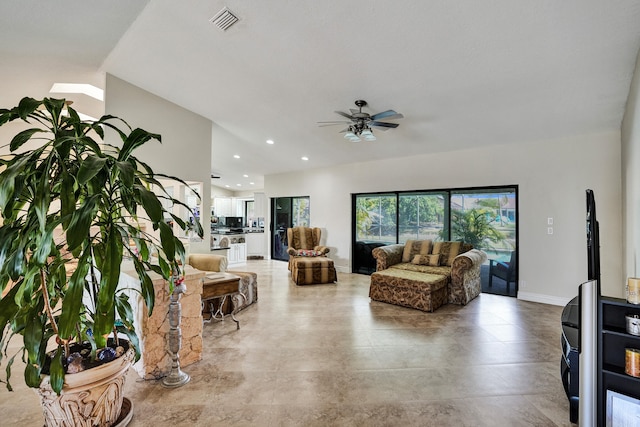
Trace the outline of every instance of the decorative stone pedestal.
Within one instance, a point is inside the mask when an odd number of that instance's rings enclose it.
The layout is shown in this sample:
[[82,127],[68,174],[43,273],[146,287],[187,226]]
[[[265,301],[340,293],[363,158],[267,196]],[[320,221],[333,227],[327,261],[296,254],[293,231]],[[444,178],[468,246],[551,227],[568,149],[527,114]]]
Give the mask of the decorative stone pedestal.
[[[172,364],[172,359],[169,350],[169,333],[170,327],[168,315],[170,300],[169,285],[158,275],[151,271],[150,276],[152,278],[155,291],[155,303],[152,315],[148,317],[148,311],[142,302],[140,295],[136,319],[136,329],[140,338],[141,352],[141,359],[132,366],[143,379],[159,379],[169,374]],[[202,359],[202,329],[203,325],[201,309],[202,279],[206,273],[194,269],[189,266],[185,266],[185,282],[186,292],[182,294],[180,301],[181,305],[181,349],[178,354],[181,369]]]

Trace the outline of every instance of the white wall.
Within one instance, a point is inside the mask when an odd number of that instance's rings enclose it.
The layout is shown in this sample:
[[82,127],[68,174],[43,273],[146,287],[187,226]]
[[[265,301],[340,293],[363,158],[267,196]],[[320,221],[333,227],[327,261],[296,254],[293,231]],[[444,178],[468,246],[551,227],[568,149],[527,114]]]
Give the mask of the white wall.
[[148,131],[161,134],[162,144],[155,142],[149,142],[137,150],[137,157],[151,166],[156,173],[162,173],[178,177],[183,181],[203,182],[202,201],[202,220],[204,232],[203,242],[189,242],[189,252],[209,252],[210,231],[211,193],[211,156],[212,122],[205,118],[178,106],[114,76],[107,73],[105,96],[105,112],[125,119],[132,128],[140,127]]
[[[351,193],[402,190],[413,190],[511,185],[519,185],[519,202],[520,298],[561,305],[577,295],[578,285],[587,279],[585,216],[585,190],[590,187],[595,193],[601,230],[603,294],[618,295],[622,278],[620,148],[620,134],[615,132],[554,140],[525,143],[360,163],[288,174],[265,176],[265,192],[267,197],[310,196],[311,226],[323,228],[323,243],[331,247],[331,255],[340,271],[351,271]],[[554,235],[547,235],[547,217],[554,217]]]
[[636,63],[635,73],[631,85],[625,113],[622,124],[622,173],[624,237],[624,270],[625,277],[640,277],[640,228],[638,224],[640,220],[640,106],[638,105],[640,93],[640,58]]
[[211,187],[211,196],[212,198],[217,197],[233,197],[235,193],[231,190],[226,189],[213,185]]

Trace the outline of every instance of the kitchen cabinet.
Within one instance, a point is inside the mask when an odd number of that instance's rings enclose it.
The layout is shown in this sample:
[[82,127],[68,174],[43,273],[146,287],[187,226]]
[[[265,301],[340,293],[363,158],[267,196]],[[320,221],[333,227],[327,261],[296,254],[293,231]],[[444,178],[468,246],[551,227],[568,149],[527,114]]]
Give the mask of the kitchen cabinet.
[[246,239],[246,235],[238,233],[228,234],[217,234],[211,234],[213,236],[211,250],[219,254],[223,254],[222,250],[226,249],[226,255],[229,265],[245,263],[247,258]]
[[231,197],[214,197],[213,202],[214,212],[214,216],[222,217],[237,216],[245,216],[244,204],[248,199],[239,198]]
[[214,210],[215,216],[223,216],[225,217],[230,216],[234,216],[234,213],[232,209],[232,198],[226,198],[216,197],[214,200]]
[[231,243],[228,252],[228,265],[240,264],[245,263],[247,258],[246,249],[246,243]]
[[250,259],[265,259],[265,233],[261,232],[255,232],[246,234],[247,258]]

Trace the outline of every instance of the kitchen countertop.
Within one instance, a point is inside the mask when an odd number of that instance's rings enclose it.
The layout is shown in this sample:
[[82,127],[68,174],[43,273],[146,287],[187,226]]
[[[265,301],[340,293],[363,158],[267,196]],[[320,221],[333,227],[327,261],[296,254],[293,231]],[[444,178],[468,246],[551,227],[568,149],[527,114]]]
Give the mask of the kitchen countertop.
[[211,234],[218,235],[232,235],[245,234],[264,233],[263,229],[257,230],[259,229],[246,229],[243,231],[226,231],[220,230],[212,231]]

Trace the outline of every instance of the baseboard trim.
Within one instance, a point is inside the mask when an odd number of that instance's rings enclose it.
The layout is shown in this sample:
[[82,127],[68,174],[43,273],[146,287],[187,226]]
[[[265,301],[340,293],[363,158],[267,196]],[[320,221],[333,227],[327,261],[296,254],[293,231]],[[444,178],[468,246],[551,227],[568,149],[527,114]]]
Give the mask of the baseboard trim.
[[344,273],[351,273],[350,269],[347,267],[335,265],[335,263],[334,262],[334,266],[337,272]]
[[559,297],[542,294],[532,293],[519,291],[517,298],[521,300],[546,304],[561,306],[565,306],[572,298]]

